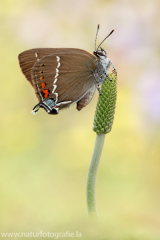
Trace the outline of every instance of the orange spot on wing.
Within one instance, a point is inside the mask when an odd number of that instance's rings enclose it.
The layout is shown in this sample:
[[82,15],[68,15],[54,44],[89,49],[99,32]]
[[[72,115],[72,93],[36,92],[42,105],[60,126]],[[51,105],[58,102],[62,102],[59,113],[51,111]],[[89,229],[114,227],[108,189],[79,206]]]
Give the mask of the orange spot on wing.
[[47,98],[49,94],[49,90],[47,89],[43,90],[42,91],[44,95],[44,98]]
[[47,85],[43,82],[41,83],[42,89],[46,87],[44,86]]
[[42,80],[45,78],[42,76],[41,79]]

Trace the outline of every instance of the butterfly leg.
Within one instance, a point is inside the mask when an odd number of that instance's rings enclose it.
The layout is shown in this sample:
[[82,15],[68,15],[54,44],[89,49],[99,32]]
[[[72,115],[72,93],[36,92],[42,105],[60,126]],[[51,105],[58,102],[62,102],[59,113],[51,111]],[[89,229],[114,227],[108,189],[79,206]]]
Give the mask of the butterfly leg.
[[117,72],[111,60],[108,58],[108,59],[114,70],[117,76]]
[[94,73],[93,75],[96,85],[96,87],[99,93],[100,96],[101,94],[101,92],[100,89],[101,91],[100,87],[99,83],[100,83],[99,79],[96,78],[98,78]]
[[101,95],[101,91],[99,83],[97,86],[97,89],[99,93],[99,95]]
[[109,78],[107,74],[106,77],[109,81],[111,81],[113,80]]

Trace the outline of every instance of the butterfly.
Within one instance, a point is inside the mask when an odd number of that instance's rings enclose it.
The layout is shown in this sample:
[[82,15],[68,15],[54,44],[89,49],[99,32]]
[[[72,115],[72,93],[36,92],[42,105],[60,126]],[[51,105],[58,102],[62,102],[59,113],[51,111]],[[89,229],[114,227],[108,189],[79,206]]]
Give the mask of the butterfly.
[[108,74],[110,65],[111,65],[116,73],[117,74],[116,70],[111,60],[107,56],[106,51],[100,47],[104,40],[112,34],[114,30],[112,30],[108,36],[107,36],[96,49],[96,42],[99,29],[99,24],[98,26],[95,41],[95,50],[92,54],[84,50],[73,48],[37,48],[28,50],[21,53],[18,56],[20,68],[21,68],[22,72],[33,88],[38,99],[39,103],[33,108],[32,113],[35,114],[41,108],[45,109],[48,114],[58,114],[61,109],[69,107],[72,104],[77,103],[77,110],[80,110],[88,104],[92,99],[96,89],[100,92],[100,86],[106,78],[109,80]]

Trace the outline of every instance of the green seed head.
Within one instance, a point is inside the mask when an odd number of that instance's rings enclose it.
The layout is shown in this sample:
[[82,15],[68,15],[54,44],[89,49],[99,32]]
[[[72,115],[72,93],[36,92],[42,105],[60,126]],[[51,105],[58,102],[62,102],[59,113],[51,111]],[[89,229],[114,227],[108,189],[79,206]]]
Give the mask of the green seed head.
[[98,104],[97,102],[96,110],[94,118],[93,126],[93,130],[98,134],[104,133],[105,134],[111,131],[112,126],[114,117],[116,103],[117,89],[117,76],[113,73],[111,74],[109,74],[109,78],[113,81],[110,81],[106,78],[101,88],[101,95],[99,95]]

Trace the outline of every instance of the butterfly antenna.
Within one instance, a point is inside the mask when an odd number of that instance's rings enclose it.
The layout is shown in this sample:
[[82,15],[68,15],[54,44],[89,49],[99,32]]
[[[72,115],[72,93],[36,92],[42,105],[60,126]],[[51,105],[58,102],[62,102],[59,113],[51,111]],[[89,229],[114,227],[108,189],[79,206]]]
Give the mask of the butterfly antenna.
[[108,36],[107,34],[107,36],[99,45],[97,49],[98,51],[98,49],[105,40],[114,32],[114,28],[109,34]]
[[96,44],[98,33],[100,26],[98,23],[97,29],[95,41],[95,52],[96,50]]

